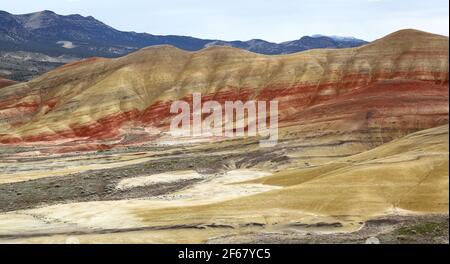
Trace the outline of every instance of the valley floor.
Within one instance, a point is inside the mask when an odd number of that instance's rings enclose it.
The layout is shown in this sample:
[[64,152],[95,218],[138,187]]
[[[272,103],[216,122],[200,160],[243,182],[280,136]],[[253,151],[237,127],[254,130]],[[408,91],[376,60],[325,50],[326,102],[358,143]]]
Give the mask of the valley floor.
[[43,154],[46,147],[0,147],[0,243],[365,243],[367,239],[384,243],[448,243],[448,125],[439,127],[417,132],[361,153],[330,158],[320,164],[304,164],[304,148],[295,148],[295,142],[280,143],[278,148],[263,152],[252,146],[258,144],[251,142],[234,147],[226,143],[209,146],[153,146],[128,148],[79,154]]

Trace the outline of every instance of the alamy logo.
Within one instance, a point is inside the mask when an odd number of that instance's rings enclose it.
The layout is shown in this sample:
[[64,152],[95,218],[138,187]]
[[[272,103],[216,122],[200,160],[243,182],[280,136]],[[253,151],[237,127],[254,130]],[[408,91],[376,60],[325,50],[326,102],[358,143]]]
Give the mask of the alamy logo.
[[[224,112],[221,104],[216,101],[207,101],[202,104],[202,98],[200,93],[194,93],[192,97],[192,111],[189,103],[184,101],[177,101],[173,102],[170,108],[170,113],[177,114],[171,121],[170,130],[170,135],[186,137],[190,136],[197,137],[210,137],[214,136],[221,137],[244,137],[259,136],[263,138],[260,142],[260,147],[269,147],[277,144],[278,136],[278,101],[270,101],[268,106],[266,101],[249,101],[245,102],[239,101],[226,101],[224,104]],[[267,108],[271,109],[268,114]]]

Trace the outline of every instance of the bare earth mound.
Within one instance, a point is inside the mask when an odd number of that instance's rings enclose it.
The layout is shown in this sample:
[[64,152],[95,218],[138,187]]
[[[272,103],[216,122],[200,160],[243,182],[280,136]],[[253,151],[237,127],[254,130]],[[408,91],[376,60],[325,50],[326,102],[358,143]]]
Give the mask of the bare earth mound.
[[[344,242],[361,243],[373,235],[388,243],[448,243],[449,162],[448,105],[448,37],[412,30],[402,30],[358,48],[313,50],[289,55],[265,56],[229,47],[212,47],[196,52],[187,52],[168,46],[146,48],[121,58],[113,59],[94,58],[68,64],[31,81],[2,87],[0,91],[0,242],[113,243],[269,242],[298,243]],[[172,101],[182,99],[190,101],[193,92],[200,92],[204,100],[213,99],[221,102],[239,100],[279,100],[279,143],[269,148],[259,148],[259,138],[177,138],[166,134],[172,116],[169,111]]]

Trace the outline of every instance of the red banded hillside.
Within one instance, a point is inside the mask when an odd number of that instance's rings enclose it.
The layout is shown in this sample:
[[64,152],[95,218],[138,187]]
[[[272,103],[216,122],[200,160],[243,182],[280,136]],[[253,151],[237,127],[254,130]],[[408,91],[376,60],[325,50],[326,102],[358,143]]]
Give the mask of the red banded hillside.
[[266,56],[228,47],[210,47],[197,52],[186,52],[170,46],[159,46],[147,48],[118,59],[98,59],[88,60],[57,69],[29,82],[3,88],[0,93],[0,142],[4,144],[18,144],[26,142],[65,140],[83,140],[91,142],[114,140],[125,140],[133,127],[150,127],[162,130],[166,129],[170,119],[169,109],[171,101],[190,98],[193,92],[201,92],[205,99],[224,100],[279,100],[280,127],[293,127],[281,136],[288,138],[300,138],[320,140],[356,140],[371,147],[415,131],[448,123],[448,37],[412,30],[401,30],[367,45],[356,48],[312,50],[288,55]]
[[11,85],[15,84],[17,82],[3,78],[0,75],[0,88],[1,88]]

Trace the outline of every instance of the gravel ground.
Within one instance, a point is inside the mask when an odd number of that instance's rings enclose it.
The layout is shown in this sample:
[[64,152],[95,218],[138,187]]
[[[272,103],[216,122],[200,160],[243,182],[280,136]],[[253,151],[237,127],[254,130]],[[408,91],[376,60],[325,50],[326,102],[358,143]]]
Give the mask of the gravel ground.
[[[416,215],[404,216],[394,215],[377,218],[363,223],[363,227],[356,232],[342,233],[323,234],[305,231],[304,227],[299,229],[298,232],[293,231],[287,232],[283,231],[277,232],[258,232],[250,234],[236,236],[220,237],[209,240],[208,243],[238,243],[263,244],[267,243],[274,244],[360,244],[368,243],[393,244],[449,244],[449,218],[448,214],[439,214],[435,215]],[[336,222],[336,227],[339,227]]]

